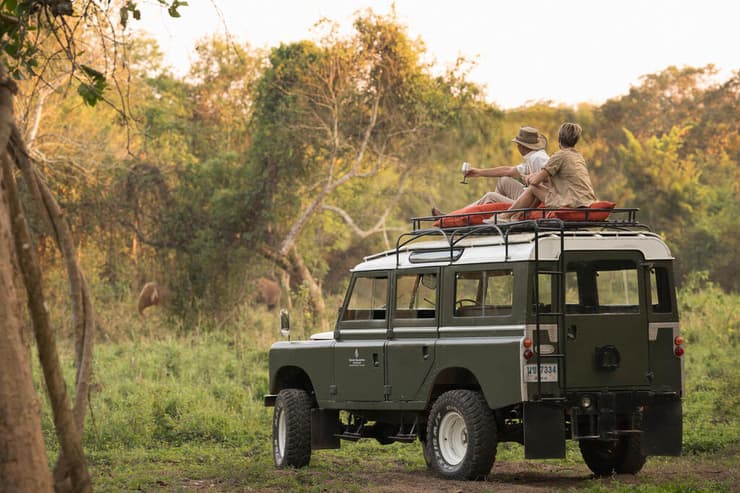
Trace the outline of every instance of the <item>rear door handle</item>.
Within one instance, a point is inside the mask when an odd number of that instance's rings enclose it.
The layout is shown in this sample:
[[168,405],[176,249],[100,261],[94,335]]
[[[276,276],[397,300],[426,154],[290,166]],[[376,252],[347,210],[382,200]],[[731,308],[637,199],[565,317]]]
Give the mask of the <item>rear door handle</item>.
[[575,340],[577,336],[577,329],[576,325],[572,325],[568,327],[567,332],[567,339],[570,340]]

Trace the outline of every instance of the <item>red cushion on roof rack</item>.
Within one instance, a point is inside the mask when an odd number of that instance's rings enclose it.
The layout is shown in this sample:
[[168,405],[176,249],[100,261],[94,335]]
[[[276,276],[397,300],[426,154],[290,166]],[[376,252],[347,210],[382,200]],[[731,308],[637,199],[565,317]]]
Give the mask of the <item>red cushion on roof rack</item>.
[[[532,210],[519,213],[512,217],[517,218],[517,215],[519,215],[521,219],[525,220],[534,219],[543,219],[547,217],[545,211],[539,211]],[[536,208],[546,208],[545,204],[541,204]]]
[[[581,208],[569,210],[562,210],[552,211],[547,214],[547,218],[558,218],[565,221],[603,221],[607,219],[610,214],[610,210],[614,208],[616,204],[614,202],[606,201],[595,201],[587,208]],[[606,210],[592,212],[588,212],[584,209],[610,209]]]
[[[444,217],[435,221],[434,226],[446,228],[453,227],[461,227],[471,225],[478,225],[483,223],[483,220],[491,217],[493,212],[505,210],[510,208],[510,204],[504,203],[490,203],[486,204],[466,207],[449,213]],[[479,214],[484,212],[491,212],[488,214]],[[450,216],[458,216],[456,217],[448,217]]]

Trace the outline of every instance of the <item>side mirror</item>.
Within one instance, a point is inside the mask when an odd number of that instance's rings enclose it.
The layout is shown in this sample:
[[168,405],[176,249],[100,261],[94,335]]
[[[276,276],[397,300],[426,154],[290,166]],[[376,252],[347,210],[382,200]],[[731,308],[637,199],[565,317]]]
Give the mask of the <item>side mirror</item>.
[[290,334],[290,319],[288,311],[285,309],[280,309],[280,331],[282,336],[289,338]]

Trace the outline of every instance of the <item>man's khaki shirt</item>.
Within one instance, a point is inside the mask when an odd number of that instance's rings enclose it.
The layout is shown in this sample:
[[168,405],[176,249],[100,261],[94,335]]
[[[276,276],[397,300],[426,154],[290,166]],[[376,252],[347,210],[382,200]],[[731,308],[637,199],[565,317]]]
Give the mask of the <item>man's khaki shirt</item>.
[[589,207],[597,199],[593,190],[585,160],[575,149],[565,148],[553,154],[544,167],[550,176],[550,189],[546,198],[546,207],[561,208]]

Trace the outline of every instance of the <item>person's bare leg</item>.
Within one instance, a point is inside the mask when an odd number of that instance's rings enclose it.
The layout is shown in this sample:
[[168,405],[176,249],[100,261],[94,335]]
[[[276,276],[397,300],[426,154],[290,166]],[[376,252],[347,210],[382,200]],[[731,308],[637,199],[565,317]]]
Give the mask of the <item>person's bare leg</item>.
[[[518,198],[512,204],[510,208],[512,210],[517,209],[532,208],[537,206],[540,201],[536,194],[534,190],[535,187],[530,186],[526,188]],[[506,213],[499,215],[500,219],[509,220],[515,213]]]

